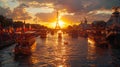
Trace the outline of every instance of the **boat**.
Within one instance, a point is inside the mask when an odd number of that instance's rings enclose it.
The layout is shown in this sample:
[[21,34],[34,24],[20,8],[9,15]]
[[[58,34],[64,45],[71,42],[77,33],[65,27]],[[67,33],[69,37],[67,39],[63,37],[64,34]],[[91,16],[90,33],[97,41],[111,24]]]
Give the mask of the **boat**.
[[106,40],[106,36],[105,38],[106,35],[104,33],[104,29],[100,29],[105,27],[95,27],[95,28],[94,30],[94,26],[92,30],[88,30],[90,31],[86,34],[88,34],[88,39],[94,42],[94,45],[98,47],[104,48],[108,48],[109,46],[107,41]]
[[100,36],[96,35],[92,36],[94,35],[90,36],[89,34],[88,40],[92,40],[90,41],[94,42],[94,44],[96,47],[107,48],[109,47],[108,42],[107,42],[105,37],[101,35],[102,36],[98,35]]
[[73,29],[71,30],[70,30],[68,34],[73,38],[78,38],[78,30],[74,29]]
[[62,39],[62,34],[64,33],[60,30],[56,33],[58,34],[58,38],[61,39]]
[[62,38],[62,33],[58,33],[58,38]]
[[[111,47],[116,48],[120,48],[120,30],[117,30],[114,28],[114,30],[111,30],[107,33],[106,38],[109,43]],[[120,27],[118,28],[119,29],[120,29]]]
[[54,35],[54,31],[51,31],[51,35]]
[[17,34],[16,42],[17,44],[14,49],[14,52],[16,56],[21,55],[31,55],[32,53],[33,52],[34,52],[36,47],[35,36],[34,37],[32,32],[27,32],[25,33]]
[[47,30],[45,29],[41,29],[40,32],[40,37],[42,38],[46,38],[47,36]]
[[109,20],[107,22],[107,26],[106,30],[107,34],[106,32],[106,38],[110,45],[115,48],[120,48],[120,14],[119,7],[114,7],[114,9],[113,7],[114,11],[111,16]]

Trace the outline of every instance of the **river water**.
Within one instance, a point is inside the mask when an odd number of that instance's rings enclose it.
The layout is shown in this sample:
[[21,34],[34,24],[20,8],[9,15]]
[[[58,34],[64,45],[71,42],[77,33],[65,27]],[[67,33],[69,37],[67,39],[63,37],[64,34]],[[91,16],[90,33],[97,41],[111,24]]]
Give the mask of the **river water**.
[[95,47],[92,43],[88,38],[79,37],[77,38],[73,38],[66,34],[64,34],[63,33],[62,38],[58,38],[57,34],[53,35],[48,34],[48,37],[43,39],[39,38],[41,37],[36,37],[36,48],[35,52],[33,52],[31,56],[27,57],[20,57],[15,59],[15,57],[13,51],[15,44],[9,47],[2,50],[0,50],[0,67],[120,67],[120,50],[107,48],[103,48]]

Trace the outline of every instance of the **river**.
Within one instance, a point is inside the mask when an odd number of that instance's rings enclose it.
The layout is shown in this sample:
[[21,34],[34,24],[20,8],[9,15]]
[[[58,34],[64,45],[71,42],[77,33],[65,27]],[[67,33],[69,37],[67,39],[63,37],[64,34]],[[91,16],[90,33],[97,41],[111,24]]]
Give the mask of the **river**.
[[120,51],[116,49],[104,48],[95,47],[93,44],[89,43],[89,42],[88,38],[79,37],[77,38],[73,38],[66,34],[63,34],[61,38],[57,38],[59,37],[55,34],[56,35],[52,35],[48,34],[48,37],[43,39],[39,37],[36,37],[36,48],[35,52],[33,52],[31,56],[27,57],[23,57],[17,58],[15,60],[15,57],[13,51],[15,44],[7,48],[0,50],[0,67],[120,67]]

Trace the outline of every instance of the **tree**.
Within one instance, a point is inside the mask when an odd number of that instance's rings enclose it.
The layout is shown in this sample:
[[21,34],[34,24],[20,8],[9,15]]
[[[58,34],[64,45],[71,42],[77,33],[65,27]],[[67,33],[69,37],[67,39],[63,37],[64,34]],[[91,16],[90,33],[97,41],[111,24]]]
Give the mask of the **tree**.
[[13,19],[11,19],[7,18],[2,15],[0,15],[0,23],[2,28],[7,28],[13,25]]

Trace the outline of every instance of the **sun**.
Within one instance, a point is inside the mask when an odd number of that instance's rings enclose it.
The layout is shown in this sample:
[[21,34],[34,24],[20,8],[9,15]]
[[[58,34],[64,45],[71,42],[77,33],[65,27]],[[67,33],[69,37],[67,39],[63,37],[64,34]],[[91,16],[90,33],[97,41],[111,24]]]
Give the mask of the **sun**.
[[[58,21],[60,28],[65,28],[66,27],[66,23],[61,20]],[[48,27],[55,28],[56,24],[56,22],[55,22],[51,23],[52,24]]]
[[65,24],[61,19],[59,22],[60,27],[62,28],[66,25]]

